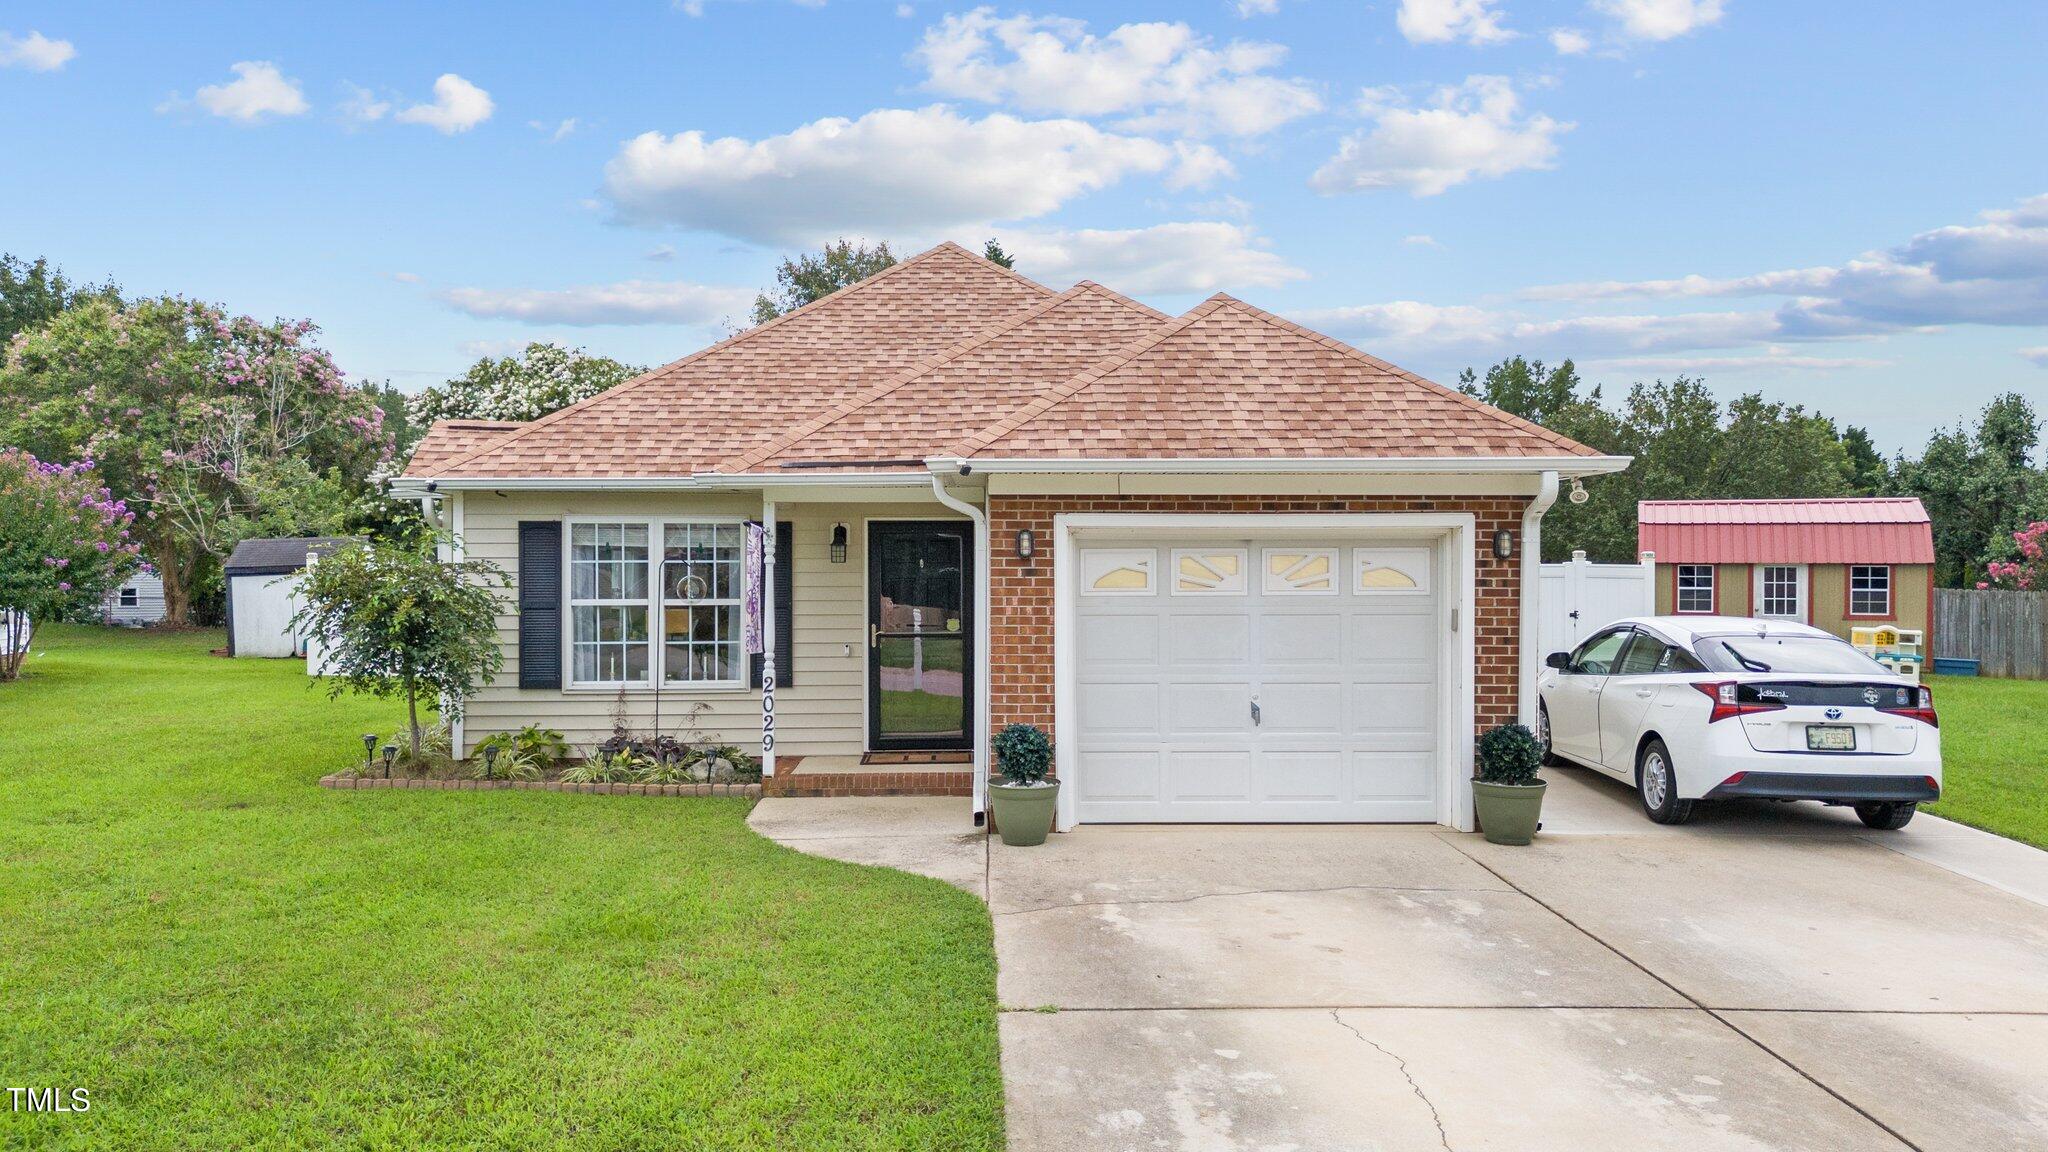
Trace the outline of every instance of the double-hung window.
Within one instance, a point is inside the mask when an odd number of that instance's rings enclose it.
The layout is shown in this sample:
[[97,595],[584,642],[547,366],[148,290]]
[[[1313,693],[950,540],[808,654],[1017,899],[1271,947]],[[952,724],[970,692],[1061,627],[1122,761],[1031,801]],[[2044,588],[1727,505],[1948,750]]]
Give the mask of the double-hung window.
[[1676,580],[1676,612],[1687,614],[1709,614],[1714,611],[1715,601],[1714,587],[1715,569],[1712,565],[1682,564],[1677,567]]
[[650,660],[648,617],[649,607],[649,525],[643,522],[572,523],[570,533],[571,599],[571,679],[578,685],[624,685],[648,683]]
[[744,528],[737,523],[671,523],[664,525],[663,569],[660,583],[663,606],[663,683],[736,686],[746,675],[741,642],[741,559]]
[[745,683],[746,663],[741,634],[742,558],[745,530],[740,522],[576,521],[569,525],[570,602],[570,683],[577,687],[648,686],[658,680],[668,686],[737,687]]
[[1849,615],[1861,617],[1887,617],[1891,616],[1891,570],[1889,566],[1877,565],[1855,565],[1850,568]]

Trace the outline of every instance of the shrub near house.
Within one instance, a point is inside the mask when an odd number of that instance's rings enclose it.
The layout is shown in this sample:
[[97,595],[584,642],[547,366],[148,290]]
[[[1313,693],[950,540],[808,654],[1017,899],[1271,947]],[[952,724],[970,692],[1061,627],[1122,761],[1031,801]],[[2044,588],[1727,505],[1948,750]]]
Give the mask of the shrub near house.
[[[134,516],[99,483],[88,461],[65,465],[44,462],[17,448],[0,450],[0,610],[12,610],[7,619],[9,628],[22,629],[24,620],[53,621],[101,601],[134,566],[138,547],[129,537]],[[0,680],[15,679],[26,656],[26,643],[0,643]]]

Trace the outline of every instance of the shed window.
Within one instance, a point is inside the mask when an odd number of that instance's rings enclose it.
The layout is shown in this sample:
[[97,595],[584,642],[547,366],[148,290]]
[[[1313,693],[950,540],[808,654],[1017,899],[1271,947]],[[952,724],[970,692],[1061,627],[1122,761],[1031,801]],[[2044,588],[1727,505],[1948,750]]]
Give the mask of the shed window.
[[140,601],[139,589],[134,586],[124,586],[119,591],[118,606],[124,608],[134,608],[139,607]]
[[1715,606],[1715,568],[1711,565],[1699,565],[1687,564],[1677,566],[1676,583],[1676,612],[1691,614],[1712,614]]
[[1891,570],[1889,566],[1875,565],[1856,565],[1850,567],[1849,612],[1854,616],[1888,617],[1892,614],[1891,597]]

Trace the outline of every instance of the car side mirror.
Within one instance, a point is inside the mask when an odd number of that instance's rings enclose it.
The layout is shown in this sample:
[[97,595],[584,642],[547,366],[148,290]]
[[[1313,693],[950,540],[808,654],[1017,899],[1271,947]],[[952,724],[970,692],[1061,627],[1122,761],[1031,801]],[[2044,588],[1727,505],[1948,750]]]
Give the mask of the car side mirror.
[[1571,663],[1571,655],[1566,652],[1553,652],[1546,657],[1545,663],[1548,668],[1564,671],[1569,670]]

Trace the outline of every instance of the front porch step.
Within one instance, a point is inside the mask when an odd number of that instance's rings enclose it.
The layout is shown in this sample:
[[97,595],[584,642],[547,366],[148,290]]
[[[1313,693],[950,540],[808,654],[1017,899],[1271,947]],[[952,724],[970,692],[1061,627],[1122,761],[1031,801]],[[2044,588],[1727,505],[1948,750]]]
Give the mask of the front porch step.
[[858,756],[805,756],[790,764],[779,764],[776,777],[763,782],[763,795],[786,797],[929,796],[963,797],[972,795],[972,764],[892,765],[863,764]]

